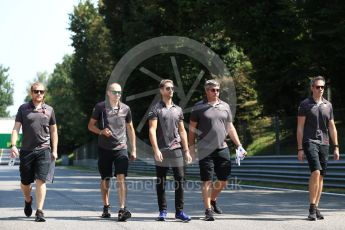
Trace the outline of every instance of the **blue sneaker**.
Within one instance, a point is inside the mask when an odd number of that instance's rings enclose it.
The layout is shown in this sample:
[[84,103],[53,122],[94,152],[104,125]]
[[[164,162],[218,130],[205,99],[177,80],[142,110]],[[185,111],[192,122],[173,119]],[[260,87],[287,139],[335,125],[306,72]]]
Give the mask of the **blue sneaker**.
[[177,213],[176,211],[175,218],[183,221],[184,222],[188,222],[192,219],[182,211],[178,211]]
[[167,211],[166,210],[162,210],[161,212],[160,210],[159,216],[155,219],[158,221],[165,221],[167,216]]

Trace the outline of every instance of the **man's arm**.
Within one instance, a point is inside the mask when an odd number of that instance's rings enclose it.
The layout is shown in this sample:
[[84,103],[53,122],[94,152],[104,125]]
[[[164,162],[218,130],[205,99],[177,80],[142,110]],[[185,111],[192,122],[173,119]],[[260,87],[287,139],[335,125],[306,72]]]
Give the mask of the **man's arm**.
[[57,154],[58,138],[57,126],[55,123],[54,125],[50,125],[51,144],[52,148],[52,156],[54,160],[56,160],[58,156]]
[[189,125],[189,130],[188,134],[189,146],[190,154],[193,159],[195,159],[196,155],[195,154],[195,145],[196,131],[198,123],[190,120]]
[[161,162],[163,159],[162,153],[160,151],[157,142],[156,129],[157,131],[157,123],[158,123],[157,119],[153,119],[149,120],[149,138],[154,152],[154,156],[155,160]]
[[227,124],[228,130],[228,134],[233,143],[237,146],[237,150],[239,150],[242,155],[243,153],[243,156],[246,156],[247,154],[246,150],[243,148],[238,136],[237,132],[232,122],[228,122]]
[[129,138],[131,146],[131,159],[134,160],[136,159],[136,138],[135,131],[133,125],[133,124],[131,121],[130,123],[126,123],[127,129],[127,131]]
[[329,130],[330,136],[332,140],[334,145],[335,145],[334,152],[334,160],[339,160],[340,156],[339,153],[338,140],[337,135],[337,131],[334,120],[333,119],[329,121]]
[[188,144],[187,135],[184,125],[183,120],[180,120],[178,124],[178,128],[181,139],[181,142],[183,150],[187,163],[191,163],[192,159],[191,154],[190,156]]
[[228,122],[227,124],[228,128],[228,134],[231,139],[236,146],[239,147],[237,146],[241,146],[241,142],[240,141],[236,130],[232,122]]
[[97,126],[97,120],[92,118],[90,118],[88,125],[88,130],[98,135],[103,135],[107,137],[109,137],[113,134],[112,133],[108,128],[106,128],[103,130],[99,129]]
[[303,136],[304,128],[306,117],[304,116],[298,116],[297,119],[297,135],[296,133],[297,138],[298,156],[298,160],[303,161],[304,157],[303,144]]
[[16,143],[18,139],[19,132],[21,127],[21,123],[19,122],[15,122],[12,132],[11,137],[11,157],[14,158],[18,156],[19,156],[19,154],[18,150],[16,146]]

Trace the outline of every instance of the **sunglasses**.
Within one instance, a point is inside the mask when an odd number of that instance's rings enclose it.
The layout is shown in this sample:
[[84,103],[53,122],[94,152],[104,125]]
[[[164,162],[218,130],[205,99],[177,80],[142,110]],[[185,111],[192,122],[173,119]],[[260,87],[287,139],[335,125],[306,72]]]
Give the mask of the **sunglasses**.
[[313,86],[317,89],[324,89],[326,87],[324,86]]
[[165,90],[168,91],[174,91],[174,87],[165,87]]
[[45,93],[45,90],[33,90],[31,91],[35,94],[40,94],[38,93],[43,94]]
[[114,91],[116,90],[110,92],[114,95],[121,95],[122,93],[122,91]]
[[207,89],[210,91],[214,93],[217,92],[217,94],[220,90],[221,89],[212,88],[211,89]]

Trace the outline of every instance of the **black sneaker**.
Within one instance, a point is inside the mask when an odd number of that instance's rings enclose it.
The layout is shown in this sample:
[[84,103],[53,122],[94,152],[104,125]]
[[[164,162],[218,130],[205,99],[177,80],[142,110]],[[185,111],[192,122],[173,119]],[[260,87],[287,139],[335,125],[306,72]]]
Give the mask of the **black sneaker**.
[[216,201],[212,201],[211,199],[211,205],[212,211],[218,214],[222,214],[224,212],[216,205]]
[[33,199],[31,195],[30,198],[31,196],[31,200],[30,202],[26,202],[25,200],[25,203],[24,212],[27,217],[30,217],[32,214],[32,207],[31,207]]
[[109,212],[110,205],[104,205],[103,210],[103,214],[102,212],[101,218],[110,218],[111,216],[111,214]]
[[316,208],[310,208],[309,211],[308,220],[312,221],[316,221],[317,217],[316,212]]
[[130,218],[131,218],[131,212],[125,208],[121,208],[118,213],[118,221],[122,221],[121,222],[125,221]]
[[323,216],[318,208],[316,208],[316,216],[318,220],[323,220],[324,218],[324,216]]
[[36,216],[35,219],[36,222],[44,222],[47,220],[44,219],[44,215],[42,210],[37,209],[35,216]]
[[214,221],[213,213],[211,209],[206,209],[205,212],[205,219],[203,220],[208,221]]

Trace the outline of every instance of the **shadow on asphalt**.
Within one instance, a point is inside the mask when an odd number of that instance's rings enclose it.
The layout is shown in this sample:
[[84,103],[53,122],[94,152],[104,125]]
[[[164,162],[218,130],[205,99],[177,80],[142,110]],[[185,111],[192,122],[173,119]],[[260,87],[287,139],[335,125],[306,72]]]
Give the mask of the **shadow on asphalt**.
[[[275,221],[291,221],[305,218],[308,210],[308,193],[289,191],[273,191],[249,189],[243,190],[225,190],[220,196],[217,202],[227,216],[216,216],[217,219],[240,220]],[[57,168],[55,183],[47,185],[48,189],[45,205],[45,210],[68,211],[92,211],[101,214],[102,208],[101,195],[99,189],[99,184],[100,180],[97,172],[87,172]],[[155,186],[155,180],[147,179],[128,179],[129,186],[127,198],[127,206],[133,214],[131,221],[155,221],[154,219],[158,214],[158,210]],[[18,171],[7,169],[1,169],[0,182],[4,186],[1,192],[0,201],[0,207],[7,208],[15,208],[22,209],[24,202],[23,197],[19,188],[19,182]],[[185,199],[184,211],[195,219],[203,218],[204,212],[201,195],[200,188],[189,185],[185,192]],[[345,208],[343,197],[339,197],[327,195],[323,195],[321,205],[321,209],[326,216]],[[172,187],[167,186],[168,216],[173,216],[174,212],[174,192]],[[115,184],[111,190],[110,202],[112,215],[116,215],[118,202]],[[67,217],[55,217],[51,219],[65,219],[91,221],[95,220],[104,221],[108,221],[95,216],[85,217]],[[27,221],[27,218],[19,217],[2,217],[0,220],[20,220]],[[152,215],[152,217],[140,217],[135,214],[143,213]],[[277,216],[277,218],[265,218],[260,216]],[[238,218],[238,216],[246,216],[246,218]],[[290,218],[299,216],[302,218]],[[12,189],[6,189],[7,186]],[[173,183],[170,181],[168,185]],[[18,184],[14,186],[14,182]]]
[[[96,216],[71,217],[68,216],[50,217],[49,216],[45,218],[47,221],[52,220],[62,220],[69,221],[67,220],[80,221],[86,221],[113,222],[118,222],[115,216],[108,219],[104,219]],[[228,218],[220,217],[216,217],[216,220],[241,220],[262,221],[290,221],[303,220],[303,218],[234,218],[230,217]],[[17,216],[15,217],[2,217],[1,216],[0,221],[27,221],[34,222],[34,217],[29,217]],[[141,222],[157,222],[154,217],[133,217],[128,220],[128,222],[134,222],[132,221]],[[203,220],[204,216],[193,216],[191,221],[202,220]],[[181,222],[180,220],[176,220],[173,218],[166,218],[168,219],[164,222]],[[304,220],[308,220],[306,217]],[[119,222],[122,223],[124,222]]]

